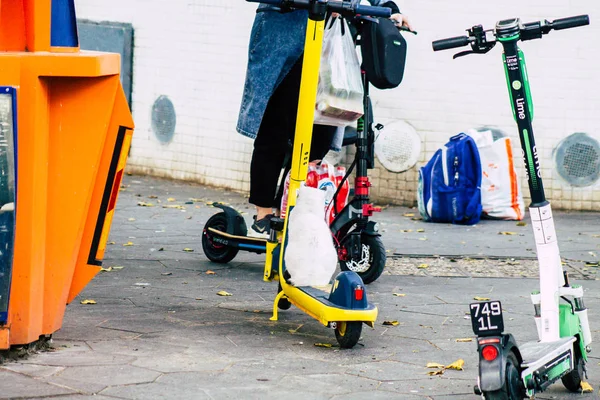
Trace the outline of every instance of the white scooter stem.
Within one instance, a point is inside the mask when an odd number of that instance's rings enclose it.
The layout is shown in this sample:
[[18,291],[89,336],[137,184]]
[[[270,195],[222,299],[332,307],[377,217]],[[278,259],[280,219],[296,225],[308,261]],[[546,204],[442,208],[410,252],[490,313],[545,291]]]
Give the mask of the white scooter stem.
[[559,290],[565,284],[564,277],[553,218],[550,203],[542,207],[530,207],[530,212],[535,238],[539,267],[541,303],[540,338],[541,342],[553,342],[560,339],[559,315],[559,299],[560,295]]

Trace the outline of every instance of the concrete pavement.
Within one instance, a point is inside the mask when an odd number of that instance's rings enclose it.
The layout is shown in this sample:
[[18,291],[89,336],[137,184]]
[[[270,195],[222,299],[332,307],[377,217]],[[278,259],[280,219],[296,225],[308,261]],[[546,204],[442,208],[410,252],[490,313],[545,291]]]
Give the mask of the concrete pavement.
[[[419,212],[402,207],[387,207],[375,218],[380,222],[389,259],[383,276],[367,287],[369,299],[379,306],[379,317],[374,330],[365,326],[359,345],[350,351],[337,349],[334,333],[295,308],[280,313],[280,322],[269,321],[276,285],[262,281],[263,256],[241,252],[231,264],[219,265],[209,262],[202,253],[200,237],[204,222],[217,211],[205,203],[222,200],[251,215],[246,199],[238,194],[179,182],[135,176],[126,177],[112,228],[104,266],[109,270],[99,275],[67,309],[63,328],[54,335],[51,350],[0,365],[0,398],[105,399],[276,399],[477,399],[472,390],[477,378],[476,343],[456,340],[473,338],[467,305],[477,296],[502,300],[506,330],[514,334],[520,343],[537,338],[528,293],[537,287],[537,269],[529,220],[524,227],[513,221],[483,221],[474,228],[427,223],[415,219]],[[595,213],[555,213],[562,254],[573,280],[584,285],[594,340],[599,341],[600,282],[596,279],[597,261],[600,250],[600,220]],[[582,395],[589,399],[599,398],[600,372],[598,353],[593,351],[588,365],[590,381],[596,393]],[[445,370],[442,375],[429,376],[428,362],[447,365],[459,359],[465,360],[463,371]],[[580,399],[582,394],[569,394],[559,382],[537,399]],[[398,326],[383,325],[384,321],[398,321]],[[221,290],[232,294],[226,297],[217,295]],[[80,304],[84,300],[94,300],[97,304]]]

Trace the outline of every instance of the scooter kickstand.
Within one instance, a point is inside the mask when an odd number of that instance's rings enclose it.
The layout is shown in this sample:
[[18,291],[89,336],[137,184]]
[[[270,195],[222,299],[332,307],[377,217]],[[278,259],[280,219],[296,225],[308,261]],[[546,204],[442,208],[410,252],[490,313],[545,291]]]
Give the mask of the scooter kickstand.
[[283,297],[284,293],[283,291],[280,291],[277,295],[274,300],[273,311],[273,316],[269,319],[272,321],[277,321],[278,319],[278,306],[279,300]]

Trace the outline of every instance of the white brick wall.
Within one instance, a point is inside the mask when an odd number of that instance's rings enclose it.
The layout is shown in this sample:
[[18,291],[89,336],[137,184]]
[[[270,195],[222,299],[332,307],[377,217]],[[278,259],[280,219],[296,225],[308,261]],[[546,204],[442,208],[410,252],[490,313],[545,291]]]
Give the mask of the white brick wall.
[[[534,125],[547,193],[554,206],[570,209],[600,210],[600,183],[587,188],[574,188],[563,182],[553,170],[552,150],[561,139],[575,132],[585,132],[600,140],[600,2],[593,0],[566,1],[560,0],[507,0],[500,2],[429,0],[397,0],[419,34],[406,36],[409,50],[404,82],[398,89],[373,92],[376,114],[379,118],[404,120],[414,126],[424,142],[420,165],[453,134],[482,125],[496,126],[513,137],[518,158],[516,164],[522,172],[517,133],[509,104],[499,46],[486,55],[478,55],[452,60],[452,51],[434,53],[431,49],[432,40],[463,34],[464,29],[480,23],[491,29],[497,20],[519,16],[524,22],[589,13],[592,23],[589,27],[550,33],[544,39],[522,43],[528,65],[535,110]],[[240,0],[76,0],[78,18],[133,23],[135,39],[133,85],[133,110],[136,127],[129,166],[131,170],[227,187],[243,191],[249,190],[249,165],[252,141],[236,133],[235,128],[245,75],[247,43],[256,5]],[[417,177],[416,168],[401,174],[390,173],[380,166],[373,172],[374,194],[379,202],[414,204]],[[166,95],[173,101],[177,114],[177,125],[174,140],[168,145],[160,144],[151,129],[150,116],[153,102],[159,95]],[[522,190],[527,193],[527,184],[523,180]]]

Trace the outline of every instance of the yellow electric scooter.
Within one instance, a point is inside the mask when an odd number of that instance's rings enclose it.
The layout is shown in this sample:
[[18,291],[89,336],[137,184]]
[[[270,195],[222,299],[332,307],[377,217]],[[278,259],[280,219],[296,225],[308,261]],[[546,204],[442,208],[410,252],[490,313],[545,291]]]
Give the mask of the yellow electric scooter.
[[[264,276],[265,281],[278,281],[279,289],[274,301],[272,320],[278,320],[278,308],[287,309],[293,304],[324,325],[334,329],[340,348],[353,348],[360,338],[363,323],[373,327],[378,313],[377,307],[368,303],[365,286],[359,275],[352,271],[345,271],[336,276],[331,284],[324,287],[296,287],[288,284],[284,278],[285,268],[284,258],[286,245],[288,223],[287,219],[272,219],[271,235],[266,244],[266,258]],[[282,11],[289,11],[304,9],[309,11],[303,62],[295,138],[294,142],[287,210],[286,215],[290,215],[296,203],[296,193],[307,176],[320,66],[325,17],[328,12],[336,12],[346,16],[364,15],[387,18],[392,14],[389,8],[359,5],[359,0],[342,1],[314,0],[248,0],[247,1],[264,3],[277,7]],[[223,224],[234,224],[237,222],[224,219]],[[224,225],[223,230],[228,230]]]

